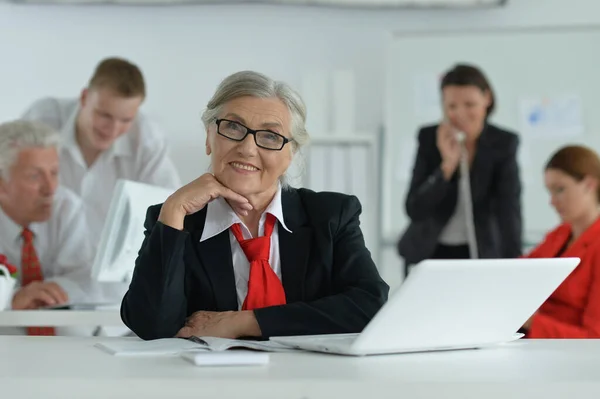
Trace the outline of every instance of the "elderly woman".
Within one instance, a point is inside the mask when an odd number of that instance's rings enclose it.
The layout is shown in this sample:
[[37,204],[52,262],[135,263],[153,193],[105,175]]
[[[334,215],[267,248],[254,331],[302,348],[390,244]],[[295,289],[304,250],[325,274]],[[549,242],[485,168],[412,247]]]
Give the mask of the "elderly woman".
[[290,188],[285,185],[285,174],[295,154],[308,139],[305,126],[306,110],[301,98],[287,85],[254,72],[239,72],[228,77],[219,86],[202,117],[206,130],[206,153],[211,156],[212,174],[205,174],[177,191],[162,204],[149,209],[147,213],[145,239],[140,250],[131,284],[122,304],[122,319],[129,328],[144,340],[177,336],[255,337],[264,339],[273,336],[360,332],[387,300],[388,286],[381,278],[365,245],[359,222],[361,207],[356,197],[333,193],[318,193],[305,189]]

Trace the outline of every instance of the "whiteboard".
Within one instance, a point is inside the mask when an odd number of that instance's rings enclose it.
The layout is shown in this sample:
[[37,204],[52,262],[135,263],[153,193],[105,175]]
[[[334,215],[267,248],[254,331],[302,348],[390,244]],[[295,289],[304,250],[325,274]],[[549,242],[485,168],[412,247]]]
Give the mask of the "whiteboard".
[[[585,144],[600,152],[600,52],[596,49],[600,40],[600,26],[585,27],[573,27],[438,33],[393,34],[388,43],[386,52],[385,135],[382,194],[382,236],[386,241],[396,240],[409,223],[404,204],[416,150],[418,128],[423,125],[436,123],[440,120],[439,95],[430,87],[436,84],[435,79],[457,62],[466,62],[478,65],[486,74],[495,92],[497,108],[490,122],[517,132],[521,140],[519,159],[523,189],[522,199],[525,238],[536,239],[558,223],[558,218],[549,204],[549,198],[543,183],[543,168],[551,154],[567,142]],[[521,131],[520,106],[524,98],[561,98],[575,97],[581,100],[582,133],[576,136],[563,136],[541,137]]]

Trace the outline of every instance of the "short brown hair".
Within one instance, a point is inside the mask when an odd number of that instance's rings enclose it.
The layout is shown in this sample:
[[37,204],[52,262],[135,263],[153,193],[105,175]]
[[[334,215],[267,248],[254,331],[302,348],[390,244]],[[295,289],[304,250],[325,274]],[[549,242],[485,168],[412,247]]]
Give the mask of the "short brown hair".
[[146,90],[143,75],[140,69],[135,65],[124,59],[113,57],[104,59],[98,64],[90,81],[88,87],[91,88],[109,88],[113,90],[118,94],[124,97],[146,97]]
[[597,196],[600,202],[600,159],[595,151],[587,147],[578,145],[574,145],[564,147],[557,151],[550,159],[547,163],[545,169],[554,169],[559,170],[578,181],[583,180],[586,176],[590,176],[598,180],[599,186],[597,192]]
[[480,90],[489,92],[491,99],[490,104],[487,109],[486,115],[490,116],[493,112],[496,106],[495,95],[490,83],[484,73],[478,68],[472,65],[464,64],[457,64],[444,75],[441,82],[441,90],[448,86],[474,86],[480,89]]

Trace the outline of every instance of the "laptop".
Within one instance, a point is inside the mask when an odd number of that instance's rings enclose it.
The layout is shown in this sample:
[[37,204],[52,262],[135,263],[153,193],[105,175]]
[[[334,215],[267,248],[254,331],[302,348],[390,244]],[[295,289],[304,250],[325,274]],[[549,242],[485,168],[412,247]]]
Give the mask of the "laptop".
[[525,259],[427,260],[415,266],[409,275],[360,334],[341,334],[277,337],[270,337],[272,341],[297,349],[354,356],[432,351],[482,348],[512,341],[523,337],[517,333],[523,324],[545,301],[575,268],[580,262],[579,258],[548,258]]

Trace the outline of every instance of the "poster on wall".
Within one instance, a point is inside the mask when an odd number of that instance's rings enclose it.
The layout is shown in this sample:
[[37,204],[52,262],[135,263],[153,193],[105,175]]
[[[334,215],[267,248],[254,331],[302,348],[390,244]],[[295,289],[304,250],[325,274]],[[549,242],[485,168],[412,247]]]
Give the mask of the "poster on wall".
[[528,138],[543,139],[569,139],[583,135],[584,131],[584,127],[582,107],[582,102],[580,96],[576,95],[553,96],[555,97],[538,96],[522,97],[519,101],[519,123],[522,135]]

